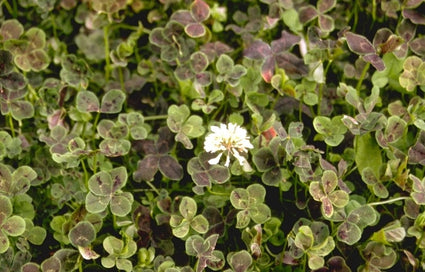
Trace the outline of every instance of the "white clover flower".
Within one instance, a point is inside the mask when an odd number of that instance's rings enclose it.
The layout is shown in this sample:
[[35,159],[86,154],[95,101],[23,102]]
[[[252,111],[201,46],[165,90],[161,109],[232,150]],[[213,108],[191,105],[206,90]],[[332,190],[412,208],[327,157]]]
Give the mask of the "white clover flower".
[[230,163],[230,155],[232,155],[238,160],[240,165],[246,169],[250,169],[249,164],[246,160],[240,153],[245,153],[254,146],[250,142],[246,130],[238,125],[231,123],[227,125],[221,123],[220,126],[211,126],[211,133],[205,138],[204,147],[205,151],[210,153],[221,152],[214,158],[209,160],[208,162],[213,165],[218,164],[223,154],[226,153],[226,159],[225,166],[228,167]]

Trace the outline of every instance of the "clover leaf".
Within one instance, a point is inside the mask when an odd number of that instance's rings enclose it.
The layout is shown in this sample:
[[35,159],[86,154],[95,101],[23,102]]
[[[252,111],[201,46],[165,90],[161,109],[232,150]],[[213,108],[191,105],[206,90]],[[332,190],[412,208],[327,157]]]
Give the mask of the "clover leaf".
[[270,45],[261,40],[257,40],[251,43],[244,51],[244,56],[251,59],[258,60],[263,60],[261,71],[261,74],[265,82],[270,82],[275,72],[276,66],[280,68],[284,69],[286,75],[287,75],[291,78],[298,78],[307,74],[307,67],[304,63],[304,61],[288,51],[293,46],[300,41],[300,37],[292,34],[284,30],[281,34],[281,38],[276,40],[272,41]]
[[325,143],[330,146],[338,146],[342,142],[344,138],[344,134],[346,133],[347,129],[344,125],[341,120],[343,116],[335,116],[331,119],[325,116],[316,116],[313,121],[313,125],[315,129],[319,134],[314,139],[324,139]]
[[202,112],[206,114],[210,114],[213,110],[217,108],[217,106],[213,103],[218,103],[224,100],[224,95],[222,91],[216,89],[209,93],[205,99],[199,98],[195,99],[192,103],[191,108],[194,110],[202,110]]
[[409,177],[409,179],[411,179],[413,183],[412,185],[412,189],[411,196],[415,203],[419,205],[425,205],[425,179],[420,180],[419,178],[412,174],[410,174]]
[[425,63],[419,57],[415,56],[409,56],[404,60],[403,67],[403,71],[399,78],[399,84],[409,92],[415,91],[416,86],[420,86],[422,88],[425,84]]
[[284,181],[285,183],[285,170],[279,166],[281,166],[279,162],[284,155],[284,151],[281,145],[281,139],[278,137],[274,137],[276,138],[271,139],[268,145],[259,149],[253,156],[253,161],[259,171],[263,173],[261,177],[264,184],[271,186],[281,186]]
[[95,240],[96,236],[96,231],[94,227],[90,222],[86,221],[80,221],[69,231],[68,236],[69,240],[73,246],[78,247],[83,247],[83,248],[87,247]]
[[241,77],[245,75],[247,73],[247,69],[243,66],[239,64],[235,65],[233,59],[227,55],[225,54],[221,54],[216,63],[216,68],[219,74],[216,78],[216,81],[220,83],[221,82],[227,82],[230,86],[234,87],[238,85]]
[[1,160],[6,157],[11,158],[12,158],[20,154],[22,150],[21,146],[22,142],[18,137],[12,137],[8,132],[4,131],[0,131],[0,160]]
[[390,245],[390,243],[399,242],[403,241],[406,235],[406,231],[405,229],[401,224],[400,220],[396,220],[392,222],[391,222],[384,227],[382,228],[378,231],[374,233],[370,239],[373,241],[379,242],[386,245]]
[[331,170],[325,170],[322,175],[320,182],[316,181],[311,182],[309,188],[310,195],[317,201],[322,202],[321,206],[321,210],[323,215],[328,218],[332,216],[334,212],[334,206],[338,208],[342,208],[348,203],[349,197],[348,193],[342,190],[335,190],[337,186],[338,182],[338,178],[335,172]]
[[321,0],[317,2],[317,6],[308,5],[300,8],[299,12],[300,22],[304,24],[317,18],[318,20],[318,24],[321,30],[325,32],[329,32],[333,31],[334,27],[334,20],[331,16],[324,14],[336,6],[336,0]]
[[172,228],[173,235],[179,238],[184,239],[193,229],[196,233],[200,233],[202,234],[207,232],[209,227],[208,220],[201,214],[197,214],[197,203],[193,198],[185,196],[182,199],[179,205],[179,213],[172,214],[170,220],[170,225]]
[[127,172],[125,167],[121,166],[121,167],[114,168],[109,171],[101,171],[91,176],[88,182],[89,192],[86,197],[85,203],[87,211],[94,213],[99,213],[104,211],[109,206],[112,213],[113,214],[121,217],[127,215],[131,210],[131,206],[133,202],[133,195],[130,193],[121,191],[127,181]]
[[222,184],[226,182],[230,177],[229,168],[218,164],[212,166],[208,161],[214,157],[214,154],[205,152],[201,152],[197,157],[190,159],[187,165],[187,170],[196,185],[194,190],[198,192],[203,192],[203,187],[210,187],[214,184]]
[[214,250],[218,239],[219,234],[213,234],[205,239],[198,235],[192,235],[186,240],[185,245],[186,253],[190,256],[195,256],[198,260],[195,271],[200,272],[204,270],[207,266],[214,270],[219,270],[223,267],[225,262],[223,252],[216,250]]
[[187,149],[192,149],[193,145],[190,140],[190,138],[195,138],[199,137],[203,135],[206,129],[202,125],[203,121],[202,118],[196,115],[190,115],[190,111],[187,105],[182,105],[180,106],[172,105],[168,109],[168,113],[167,124],[169,128],[172,132],[176,133],[175,140],[182,143]]
[[378,271],[389,269],[396,263],[397,259],[397,254],[394,249],[379,242],[373,241],[369,241],[362,251],[362,255],[366,262],[365,266],[366,266],[373,271]]
[[79,58],[74,55],[70,54],[62,57],[61,62],[61,66],[62,68],[60,72],[60,76],[63,81],[72,86],[78,88],[83,87],[85,90],[88,86],[90,77],[92,73],[88,65],[84,59]]
[[133,270],[133,265],[129,258],[135,254],[137,250],[137,243],[128,237],[124,237],[124,241],[113,236],[107,236],[103,241],[103,247],[109,255],[105,257],[102,257],[101,262],[103,267],[107,268],[111,268],[115,267],[119,270],[123,270],[129,272]]
[[347,31],[345,35],[349,49],[363,58],[367,62],[371,63],[379,72],[385,69],[385,64],[382,60],[377,53],[377,50],[373,44],[364,36]]
[[186,40],[182,36],[184,28],[181,24],[174,20],[170,20],[164,27],[158,27],[153,29],[149,35],[149,40],[153,45],[158,46],[161,50],[160,59],[167,62],[172,63],[177,59],[185,59],[190,55],[188,48],[192,44]]
[[13,207],[10,199],[6,196],[0,194],[0,254],[4,253],[9,249],[10,243],[8,236],[12,237],[16,237],[21,235],[24,233],[26,224],[25,225],[25,220],[21,217],[17,215],[12,215],[13,211]]
[[24,28],[23,26],[18,20],[14,19],[4,20],[0,28],[0,35],[2,39],[2,42],[13,39],[19,39],[19,38],[24,32]]
[[138,112],[130,112],[128,113],[120,113],[118,119],[118,121],[124,124],[126,124],[129,129],[129,133],[131,137],[135,140],[141,140],[147,138],[149,130],[151,129],[149,125],[144,122],[144,116]]
[[182,167],[175,158],[168,154],[174,143],[172,135],[170,131],[167,127],[159,128],[159,137],[157,141],[149,140],[141,140],[140,145],[140,150],[147,154],[143,159],[138,161],[137,166],[137,170],[133,173],[133,177],[136,182],[139,182],[143,180],[150,181],[154,179],[155,174],[159,171],[166,177],[173,180],[180,180],[183,176],[183,169]]
[[126,155],[130,151],[131,145],[130,141],[126,139],[128,135],[129,131],[127,125],[120,122],[114,122],[108,119],[103,119],[98,123],[97,129],[99,136],[103,138],[99,145],[99,148],[102,154],[109,157],[116,157]]
[[206,27],[201,23],[209,18],[210,14],[210,9],[207,3],[202,0],[195,0],[190,6],[190,10],[181,10],[174,12],[170,19],[178,22],[182,24],[187,35],[188,35],[192,38],[198,38],[204,36],[206,33]]
[[263,203],[265,199],[266,194],[266,190],[262,185],[258,184],[252,184],[245,188],[237,188],[232,191],[230,197],[230,201],[233,207],[239,210],[236,216],[237,221],[236,223],[236,227],[241,229],[247,227],[251,220],[256,223],[260,224],[264,223],[271,218],[271,210],[267,205]]
[[121,112],[122,107],[126,97],[123,91],[116,89],[112,89],[105,93],[105,94],[102,98],[102,100],[100,104],[98,98],[93,92],[87,91],[80,91],[77,95],[76,102],[76,106],[79,111],[84,112],[96,112],[107,113],[112,114]]
[[425,237],[424,233],[425,221],[425,212],[421,212],[416,218],[412,226],[409,227],[407,231],[408,235],[416,238],[416,243],[419,248],[424,249],[425,247]]
[[334,214],[330,220],[333,221],[342,222],[337,228],[336,236],[338,240],[350,245],[357,243],[361,238],[363,230],[366,226],[374,225],[379,218],[379,213],[369,205],[363,205],[358,202],[354,200],[350,200],[350,202],[342,209],[338,209]]
[[49,65],[50,61],[49,56],[45,50],[46,42],[46,34],[41,28],[33,27],[28,30],[18,39],[11,39],[7,40],[4,44],[4,49],[11,51],[14,55],[14,61],[15,65],[25,72],[34,71],[38,72],[44,70]]
[[249,252],[245,250],[240,250],[242,251],[234,252],[230,252],[227,256],[227,261],[233,270],[227,269],[229,270],[225,270],[225,272],[233,271],[237,271],[242,272],[248,271],[248,269],[251,265],[253,262],[253,260]]
[[0,163],[0,193],[9,196],[13,196],[26,193],[30,188],[31,182],[37,178],[37,174],[31,167],[27,166],[21,166],[12,172],[11,171],[8,165]]
[[20,73],[13,71],[12,56],[10,52],[4,50],[0,50],[0,61],[2,64],[0,68],[0,88],[3,90],[0,94],[0,110],[3,115],[11,114],[14,119],[19,121],[25,119],[33,117],[34,113],[34,107],[31,102],[20,99],[26,96],[27,92],[25,88],[27,82],[24,76]]
[[388,190],[382,183],[378,178],[371,167],[367,167],[362,170],[361,175],[363,181],[367,184],[369,188],[371,188],[373,193],[377,196],[381,198],[387,198],[389,194]]
[[328,227],[325,223],[316,221],[312,222],[306,219],[302,218],[296,222],[292,230],[290,244],[290,251],[289,253],[293,258],[298,259],[305,255],[308,255],[308,265],[311,270],[322,268],[325,262],[323,257],[327,256],[335,247],[335,243],[333,239],[330,235]]
[[389,144],[392,144],[396,142],[401,139],[405,134],[407,130],[407,123],[403,119],[398,116],[394,115],[389,117],[384,131],[381,130],[377,131],[375,136],[377,141],[379,145],[385,148],[386,146],[387,148]]

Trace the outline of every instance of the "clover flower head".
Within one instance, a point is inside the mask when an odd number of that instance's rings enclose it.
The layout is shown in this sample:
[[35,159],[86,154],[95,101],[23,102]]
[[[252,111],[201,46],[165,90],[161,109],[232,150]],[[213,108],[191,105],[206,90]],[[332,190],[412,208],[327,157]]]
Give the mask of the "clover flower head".
[[220,124],[220,126],[211,126],[211,133],[205,138],[204,147],[205,151],[210,153],[214,153],[219,152],[219,154],[214,158],[207,161],[212,165],[218,164],[223,154],[226,153],[226,159],[225,166],[228,167],[230,163],[230,155],[232,155],[238,160],[240,165],[243,166],[249,165],[245,158],[240,153],[245,153],[254,146],[250,142],[245,129],[236,124],[230,123],[228,124]]

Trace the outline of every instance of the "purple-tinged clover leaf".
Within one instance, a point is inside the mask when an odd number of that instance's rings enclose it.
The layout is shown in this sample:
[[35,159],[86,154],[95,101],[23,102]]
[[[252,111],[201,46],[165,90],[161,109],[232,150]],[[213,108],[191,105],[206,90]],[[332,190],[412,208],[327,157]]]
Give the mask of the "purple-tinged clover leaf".
[[93,225],[88,221],[80,221],[69,231],[68,236],[69,240],[74,247],[87,247],[95,240],[96,236],[96,231]]
[[208,62],[211,63],[218,57],[223,54],[229,53],[234,50],[228,45],[219,41],[214,41],[216,42],[211,42],[204,44],[200,46],[200,52],[202,52],[206,54],[208,58]]
[[76,107],[78,111],[83,112],[99,112],[100,108],[100,103],[98,98],[93,92],[83,90],[85,91],[82,91],[78,92],[76,99]]
[[125,167],[121,166],[121,167],[111,169],[110,171],[101,171],[93,175],[88,181],[89,193],[87,194],[85,202],[87,211],[93,213],[101,213],[109,206],[112,213],[113,214],[121,217],[127,215],[131,210],[131,206],[133,202],[133,194],[121,190],[125,185],[127,181],[127,172]]
[[207,3],[202,0],[194,0],[194,2],[190,5],[189,10],[181,10],[174,12],[170,18],[170,20],[176,21],[183,25],[185,30],[186,34],[192,38],[197,38],[202,37],[207,33],[205,26],[201,23],[206,20],[207,20],[210,15],[210,9]]
[[336,236],[338,240],[350,245],[357,243],[361,238],[364,228],[368,226],[373,225],[379,220],[379,216],[378,212],[368,205],[362,205],[358,202],[354,200],[350,200],[350,202],[342,209],[336,210],[334,214],[330,220],[333,221],[342,222],[337,228]]
[[77,94],[76,101],[76,105],[77,109],[81,112],[98,112],[112,114],[121,112],[122,107],[125,101],[126,97],[122,90],[113,89],[106,92],[102,99],[101,104],[98,98],[93,92],[89,91],[81,91]]
[[222,251],[214,250],[219,236],[218,234],[213,234],[205,239],[198,235],[193,235],[188,238],[185,243],[186,253],[190,256],[195,256],[198,260],[195,271],[200,272],[204,270],[207,266],[212,268],[214,270],[218,270],[222,268],[225,263],[225,259]]
[[73,87],[86,89],[88,87],[90,76],[91,78],[92,73],[87,62],[83,59],[79,58],[74,55],[70,54],[62,57],[61,62],[61,66],[62,68],[60,72],[60,76],[62,80]]
[[136,151],[143,152],[146,154],[144,158],[137,163],[137,170],[133,173],[133,177],[136,182],[139,182],[143,180],[150,181],[154,179],[155,174],[159,171],[166,177],[172,180],[180,180],[183,176],[183,169],[182,167],[175,158],[168,154],[174,143],[173,139],[173,135],[167,127],[163,127],[158,130],[159,136],[158,141],[148,140],[140,140],[136,145]]
[[141,140],[147,138],[148,134],[148,133],[151,129],[149,125],[145,123],[144,122],[144,116],[138,112],[130,112],[128,113],[120,113],[118,117],[118,121],[124,124],[129,128],[129,132],[131,136],[134,140]]
[[2,24],[0,28],[0,37],[2,42],[4,42],[8,40],[17,40],[24,32],[24,28],[20,22],[18,20],[14,19],[8,19],[10,20],[5,20]]
[[125,8],[127,4],[127,0],[90,0],[91,6],[94,10],[100,13],[105,13],[110,14],[115,13]]
[[248,271],[248,270],[251,265],[253,261],[251,256],[249,252],[245,250],[240,250],[242,251],[234,252],[230,252],[227,256],[227,261],[232,268],[233,270],[228,269],[224,272],[232,271],[243,272]]
[[345,259],[340,256],[334,256],[330,258],[329,258],[327,262],[327,267],[325,268],[329,269],[324,271],[341,272],[351,272],[351,270],[349,266],[346,263]]
[[425,131],[421,131],[417,139],[415,144],[409,148],[408,153],[408,162],[412,164],[418,164],[425,165]]
[[389,194],[388,190],[376,176],[372,168],[371,167],[367,167],[363,169],[361,173],[362,179],[368,186],[368,187],[372,189],[372,192],[377,196],[381,198],[387,198]]
[[291,233],[291,237],[289,245],[290,249],[289,253],[292,258],[298,259],[304,256],[308,256],[308,265],[310,269],[315,270],[323,267],[325,263],[324,258],[326,256],[335,249],[335,243],[333,239],[329,234],[328,226],[322,222],[318,222],[316,221],[312,222],[301,217],[294,225]]
[[226,182],[230,177],[230,173],[228,167],[223,166],[218,164],[212,166],[208,161],[216,155],[209,153],[205,152],[201,152],[197,157],[190,159],[187,166],[187,170],[196,185],[194,189],[197,192],[203,192],[203,187],[210,187],[214,184],[222,184]]
[[412,197],[416,204],[421,205],[425,205],[425,179],[420,180],[419,178],[412,174],[411,175],[410,173],[409,178],[413,182],[412,187],[411,197]]
[[379,242],[386,245],[390,245],[390,243],[394,243],[403,241],[406,236],[406,230],[401,224],[400,220],[396,220],[389,223],[378,231],[373,233],[373,234],[370,239],[370,240],[374,241]]
[[379,271],[389,269],[394,266],[397,260],[397,254],[393,248],[379,242],[374,241],[370,241],[363,249],[361,253],[366,262],[366,266],[372,271]]
[[38,72],[43,70],[49,65],[50,61],[49,56],[45,50],[46,42],[46,36],[45,32],[41,29],[36,27],[32,27],[21,36],[20,39],[12,39],[5,41],[4,45],[4,49],[11,51],[14,55],[14,61],[15,65],[25,72],[34,71]]
[[0,193],[9,196],[15,196],[19,194],[23,194],[27,192],[30,188],[31,182],[37,178],[37,174],[31,167],[27,166],[21,166],[12,172],[7,165],[0,163],[0,175],[1,179],[0,186]]
[[347,31],[345,35],[349,49],[363,58],[367,62],[371,63],[377,70],[381,71],[385,69],[385,65],[383,61],[377,53],[377,49],[375,49],[374,45],[364,36]]
[[13,207],[10,199],[6,196],[0,194],[0,254],[4,253],[9,249],[10,243],[8,236],[15,237],[19,236],[23,234],[25,230],[25,220],[20,216],[16,215],[12,215],[13,211]]
[[416,33],[417,26],[407,19],[403,19],[398,25],[396,31],[396,32],[403,40],[402,44],[396,49],[394,50],[394,54],[397,58],[402,59],[406,57],[408,52],[408,48],[411,47],[412,51],[415,46],[411,46],[412,40],[415,37]]
[[331,16],[324,14],[336,6],[336,0],[318,0],[316,7],[309,5],[301,7],[299,11],[299,17],[301,23],[305,24],[311,21],[316,18],[318,19],[318,24],[321,30],[325,32],[332,32],[334,29],[334,20]]
[[102,98],[100,108],[100,112],[103,113],[113,114],[121,112],[123,105],[125,101],[126,97],[125,93],[121,90],[117,89],[113,89],[108,91],[107,91],[103,97]]
[[300,37],[292,34],[286,31],[282,31],[281,38],[276,40],[272,41],[270,45],[261,40],[253,41],[244,51],[244,56],[251,59],[259,60],[263,60],[261,75],[266,82],[271,82],[271,80],[275,70],[275,66],[284,69],[285,73],[291,78],[298,78],[307,74],[307,66],[305,66],[304,61],[293,54],[286,51],[300,41]]
[[379,145],[385,148],[389,146],[388,145],[396,142],[404,136],[407,130],[407,123],[403,119],[398,116],[394,115],[389,117],[384,131],[380,130],[376,132],[375,136],[377,141]]
[[334,207],[338,208],[342,208],[348,204],[349,198],[348,193],[342,190],[336,190],[338,183],[338,178],[335,172],[331,170],[325,170],[322,175],[320,182],[316,181],[311,182],[309,188],[310,195],[317,201],[322,202],[321,207],[321,211],[324,216],[328,218],[332,217],[334,211]]
[[415,91],[417,85],[418,86],[425,90],[425,62],[420,58],[416,56],[410,56],[405,59],[403,66],[403,73],[400,75],[399,80],[400,85],[404,88],[409,92]]

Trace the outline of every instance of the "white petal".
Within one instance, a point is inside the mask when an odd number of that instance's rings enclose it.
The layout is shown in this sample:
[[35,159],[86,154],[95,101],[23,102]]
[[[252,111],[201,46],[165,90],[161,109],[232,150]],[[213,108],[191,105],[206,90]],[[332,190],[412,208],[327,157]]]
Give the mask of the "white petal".
[[220,160],[223,153],[220,153],[219,155],[212,159],[208,160],[208,163],[212,165],[214,165],[218,164]]
[[229,153],[226,158],[226,161],[224,166],[229,167],[230,163],[230,158]]
[[232,149],[233,154],[237,160],[238,160],[240,165],[243,166],[245,160],[246,162],[246,160],[243,156],[242,157],[236,149]]

